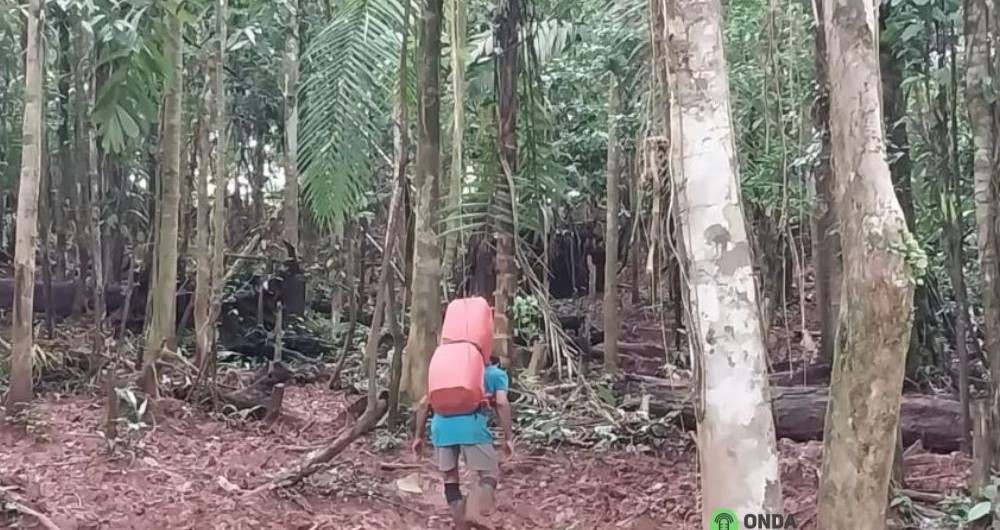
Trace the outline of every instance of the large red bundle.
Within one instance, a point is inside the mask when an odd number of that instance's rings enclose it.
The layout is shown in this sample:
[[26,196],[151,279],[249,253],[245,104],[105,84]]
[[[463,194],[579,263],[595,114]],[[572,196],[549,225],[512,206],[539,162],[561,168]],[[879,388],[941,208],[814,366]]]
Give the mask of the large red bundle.
[[457,342],[470,342],[478,348],[485,362],[489,359],[492,347],[494,327],[493,318],[493,311],[486,300],[480,296],[453,300],[447,308],[442,327],[441,338],[441,344]]
[[451,343],[440,345],[435,351],[430,364],[428,375],[428,396],[432,410],[436,413],[444,415],[466,414],[475,411],[485,400],[484,375],[484,362],[478,350],[470,343]]

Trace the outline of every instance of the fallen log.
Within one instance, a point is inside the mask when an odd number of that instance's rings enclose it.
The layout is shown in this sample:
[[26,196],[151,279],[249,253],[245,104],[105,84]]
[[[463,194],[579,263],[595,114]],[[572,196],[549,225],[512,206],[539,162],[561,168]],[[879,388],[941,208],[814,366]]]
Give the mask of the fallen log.
[[832,370],[831,365],[825,361],[819,361],[804,366],[801,362],[780,361],[771,365],[770,370],[770,385],[781,386],[814,385],[820,384],[824,385],[829,384]]
[[[907,394],[902,397],[900,414],[904,446],[909,446],[919,440],[928,451],[946,453],[960,450],[962,438],[960,426],[960,403],[954,399],[922,395]],[[777,437],[800,441],[822,440],[828,397],[828,389],[813,387],[786,387],[772,386],[770,390]],[[630,375],[618,389],[619,393],[633,396],[650,395],[649,410],[653,416],[661,416],[680,411],[678,422],[686,428],[693,429],[695,422],[691,390],[688,386],[653,377]]]
[[[74,310],[73,303],[77,285],[71,280],[64,281],[51,281],[52,290],[53,316],[64,318],[72,315]],[[14,278],[0,278],[0,310],[12,310],[14,302]],[[35,282],[33,292],[33,312],[38,313],[45,312],[47,300],[44,291],[44,282]]]

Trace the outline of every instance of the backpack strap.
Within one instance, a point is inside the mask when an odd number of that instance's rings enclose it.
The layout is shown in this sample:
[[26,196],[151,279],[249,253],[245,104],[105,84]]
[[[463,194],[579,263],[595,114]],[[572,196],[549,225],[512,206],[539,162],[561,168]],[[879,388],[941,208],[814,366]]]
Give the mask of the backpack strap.
[[465,339],[441,339],[441,345],[452,344],[467,344],[472,346],[482,355],[482,351],[478,344],[472,341]]

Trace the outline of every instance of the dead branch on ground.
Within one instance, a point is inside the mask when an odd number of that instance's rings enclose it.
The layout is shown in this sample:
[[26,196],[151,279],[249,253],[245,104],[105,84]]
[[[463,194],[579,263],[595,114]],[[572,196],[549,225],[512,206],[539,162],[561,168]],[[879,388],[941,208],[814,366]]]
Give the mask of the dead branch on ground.
[[41,526],[47,530],[61,530],[61,528],[57,525],[46,515],[29,507],[20,497],[8,488],[4,488],[0,490],[0,501],[7,509],[18,512],[23,515],[35,518]]
[[383,395],[374,407],[369,407],[364,415],[350,427],[345,429],[332,441],[320,449],[308,455],[291,468],[269,482],[247,493],[247,497],[263,491],[268,491],[292,486],[320,470],[324,465],[346,449],[352,442],[372,429],[386,413],[388,406],[387,401]]

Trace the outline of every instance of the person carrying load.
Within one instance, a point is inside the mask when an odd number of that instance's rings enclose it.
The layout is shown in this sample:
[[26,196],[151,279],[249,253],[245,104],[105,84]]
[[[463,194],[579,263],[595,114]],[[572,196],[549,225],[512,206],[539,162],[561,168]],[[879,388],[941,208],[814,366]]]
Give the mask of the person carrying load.
[[[425,446],[425,431],[428,415],[431,415],[430,428],[435,461],[443,477],[445,496],[457,527],[461,530],[468,529],[470,521],[491,513],[495,507],[495,491],[499,477],[499,461],[488,422],[488,410],[496,409],[503,435],[502,449],[508,458],[513,452],[511,410],[507,395],[509,382],[507,374],[491,354],[493,335],[493,312],[485,298],[475,297],[455,300],[448,305],[443,323],[440,343],[433,355],[429,366],[427,394],[422,398],[416,412],[413,451],[420,456]],[[468,505],[460,490],[459,459],[460,454],[468,469],[477,472],[479,480],[470,493]]]

